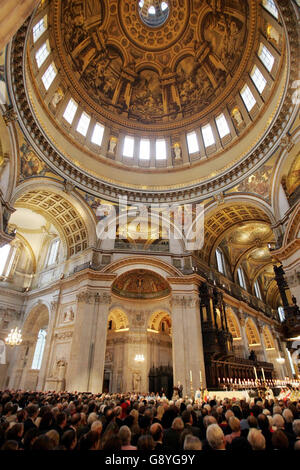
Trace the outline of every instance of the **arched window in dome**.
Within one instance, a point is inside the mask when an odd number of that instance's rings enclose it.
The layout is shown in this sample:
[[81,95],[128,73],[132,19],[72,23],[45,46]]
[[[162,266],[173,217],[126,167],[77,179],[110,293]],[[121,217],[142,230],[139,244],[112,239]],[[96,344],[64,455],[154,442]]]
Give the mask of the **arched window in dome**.
[[267,81],[257,66],[255,65],[252,70],[251,74],[251,78],[259,93],[262,93],[266,85]]
[[37,51],[35,55],[36,61],[39,69],[49,55],[50,53],[50,47],[48,39]]
[[150,156],[150,140],[146,139],[141,139],[140,142],[139,158],[145,160],[149,160]]
[[258,299],[262,300],[262,296],[260,286],[258,281],[256,280],[254,283],[254,288],[255,294]]
[[216,250],[215,256],[216,254],[216,259],[218,271],[224,275],[225,275],[225,265],[223,252],[218,248]]
[[193,154],[194,153],[199,152],[199,146],[197,136],[195,132],[192,132],[187,134],[187,141],[189,154]]
[[275,60],[273,56],[266,46],[262,43],[260,43],[260,45],[258,55],[261,61],[269,72],[271,72]]
[[46,30],[47,28],[47,15],[46,15],[36,23],[33,27],[33,42],[35,43],[42,35]]
[[215,119],[218,131],[221,139],[225,136],[231,133],[226,119],[223,113],[222,113]]
[[240,92],[241,96],[246,107],[249,113],[256,103],[256,101],[248,85],[244,85],[244,86]]
[[244,271],[242,267],[239,267],[237,271],[238,276],[238,280],[240,285],[243,289],[247,290],[247,287],[245,277]]
[[60,242],[59,238],[55,238],[55,239],[51,241],[49,248],[47,260],[46,265],[47,267],[52,265],[56,262],[59,248]]
[[155,7],[152,5],[148,8],[148,13],[151,15],[155,15],[156,13]]
[[52,62],[47,69],[43,75],[42,78],[43,83],[46,90],[48,90],[55,77],[57,73],[57,70],[54,63]]
[[284,308],[281,306],[279,306],[278,309],[278,313],[280,321],[281,322],[283,322],[285,319],[285,315]]
[[133,158],[134,150],[134,138],[130,136],[125,136],[123,148],[123,156],[130,158]]
[[156,159],[159,160],[163,160],[167,158],[166,149],[166,141],[163,139],[157,139],[156,142]]
[[264,8],[270,12],[277,20],[278,18],[278,10],[275,4],[274,0],[262,0],[262,4]]
[[70,124],[72,124],[74,118],[78,107],[78,104],[71,98],[69,101],[67,106],[63,115],[63,118]]
[[44,330],[44,328],[39,331],[35,350],[31,369],[39,370],[41,367],[42,360],[46,341],[46,337],[47,333],[45,328]]
[[103,138],[104,130],[104,126],[99,123],[96,123],[94,127],[93,134],[92,132],[91,142],[94,144],[101,146]]
[[208,147],[214,144],[215,142],[215,141],[212,129],[210,124],[207,124],[201,128],[202,133],[205,147]]
[[78,132],[84,136],[86,136],[89,126],[91,118],[90,117],[87,113],[84,112],[82,113],[77,126],[77,132]]

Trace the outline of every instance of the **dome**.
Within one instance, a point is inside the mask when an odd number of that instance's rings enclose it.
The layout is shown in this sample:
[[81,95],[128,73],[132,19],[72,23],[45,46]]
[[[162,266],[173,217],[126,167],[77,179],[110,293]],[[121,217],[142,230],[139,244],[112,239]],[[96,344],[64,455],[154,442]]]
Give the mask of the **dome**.
[[[14,99],[22,115],[23,127],[38,154],[66,179],[97,194],[116,198],[120,190],[124,190],[129,198],[153,202],[158,191],[165,200],[201,198],[232,186],[259,167],[273,152],[294,108],[283,111],[282,105],[290,84],[287,64],[285,26],[288,20],[273,2],[250,0],[197,1],[177,0],[162,2],[127,0],[120,2],[101,0],[84,2],[52,0],[45,5],[41,4],[22,34],[26,34],[24,64],[27,72],[23,87],[13,89]],[[34,120],[26,120],[26,108]]]

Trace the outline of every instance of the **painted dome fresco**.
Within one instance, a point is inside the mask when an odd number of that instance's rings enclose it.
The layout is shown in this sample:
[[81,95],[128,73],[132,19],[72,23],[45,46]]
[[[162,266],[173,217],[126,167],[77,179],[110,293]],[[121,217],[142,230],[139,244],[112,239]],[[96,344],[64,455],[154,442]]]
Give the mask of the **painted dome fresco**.
[[[25,41],[26,54],[22,56],[26,73],[22,78],[22,86],[11,84],[13,99],[23,121],[23,128],[37,153],[53,168],[69,181],[96,194],[114,197],[121,188],[128,192],[128,198],[152,201],[156,192],[163,192],[170,201],[174,194],[181,199],[201,198],[222,188],[228,188],[266,160],[278,141],[286,125],[277,119],[289,120],[294,109],[281,109],[292,79],[286,56],[288,12],[269,0],[121,0],[44,0],[17,35],[11,51],[13,73],[19,79],[23,69],[19,59],[18,39]],[[31,112],[32,118],[27,120],[27,111]]]

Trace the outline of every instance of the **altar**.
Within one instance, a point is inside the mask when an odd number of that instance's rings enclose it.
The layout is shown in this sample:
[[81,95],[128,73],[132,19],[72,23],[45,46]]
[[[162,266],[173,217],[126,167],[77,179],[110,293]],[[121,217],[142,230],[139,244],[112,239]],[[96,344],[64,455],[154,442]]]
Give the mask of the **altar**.
[[217,391],[210,391],[207,393],[208,401],[214,399],[219,400],[223,400],[226,398],[231,399],[251,401],[250,400],[249,390],[241,390],[225,391],[221,391],[215,390]]

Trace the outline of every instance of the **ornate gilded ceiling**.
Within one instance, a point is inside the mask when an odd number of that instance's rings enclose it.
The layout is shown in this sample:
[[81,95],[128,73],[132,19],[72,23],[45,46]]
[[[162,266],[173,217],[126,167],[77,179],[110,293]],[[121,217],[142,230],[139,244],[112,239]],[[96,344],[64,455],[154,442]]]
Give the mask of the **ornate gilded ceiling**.
[[168,283],[156,273],[143,269],[137,269],[125,273],[119,276],[112,286],[112,293],[122,297],[144,299],[151,299],[164,297],[170,293],[170,289]]
[[[21,127],[34,151],[51,169],[81,189],[96,196],[116,200],[120,190],[125,191],[128,201],[165,202],[200,200],[238,184],[266,161],[277,146],[295,112],[291,103],[292,83],[296,76],[295,63],[285,53],[285,40],[289,40],[289,51],[295,55],[297,46],[293,35],[295,20],[291,6],[279,0],[280,14],[278,21],[270,16],[258,0],[169,0],[168,16],[161,26],[151,27],[144,24],[140,15],[139,2],[134,0],[115,1],[45,0],[35,14],[18,32],[9,51],[9,86],[13,105]],[[271,50],[275,62],[271,73],[265,69],[257,54],[262,43]],[[257,63],[267,80],[264,92],[258,92],[250,75]],[[34,43],[31,31],[43,14],[47,19],[47,27],[43,36]],[[252,90],[256,105],[248,112],[240,94],[244,86]],[[74,122],[68,123],[63,117],[71,98],[78,104]],[[96,122],[105,127],[102,142],[97,146],[90,141]],[[48,40],[50,45],[49,54],[41,67],[37,67],[36,54]],[[150,139],[150,152],[148,160],[142,160],[139,154],[140,139]],[[228,134],[220,138],[216,120],[222,113],[229,127]],[[57,75],[46,90],[42,79],[52,63]],[[134,141],[133,158],[125,158],[124,139],[129,135]],[[163,160],[158,159],[155,151],[157,139],[165,139],[166,154]],[[199,145],[197,152],[191,152],[187,140],[187,132],[194,132]],[[89,129],[84,136],[77,131],[83,113],[90,121]],[[208,124],[215,139],[213,144],[204,143],[203,130]]]
[[53,35],[50,39],[51,45],[56,45],[63,72],[70,88],[74,90],[74,96],[79,95],[102,117],[127,128],[146,130],[149,125],[152,130],[154,125],[160,130],[180,127],[198,119],[221,103],[226,95],[232,91],[244,71],[254,46],[257,18],[257,6],[255,1],[241,1],[227,0],[223,2],[180,0],[170,1],[170,12],[165,24],[155,29],[148,27],[141,21],[137,0],[111,1],[99,1],[55,0],[53,4]]

